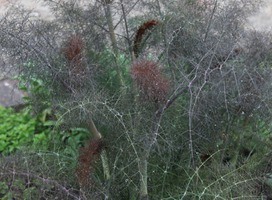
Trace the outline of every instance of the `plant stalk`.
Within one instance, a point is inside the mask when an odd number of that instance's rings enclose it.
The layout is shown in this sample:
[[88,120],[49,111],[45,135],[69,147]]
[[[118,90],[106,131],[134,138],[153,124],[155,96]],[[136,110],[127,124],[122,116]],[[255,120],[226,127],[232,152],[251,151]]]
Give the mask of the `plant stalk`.
[[109,34],[113,51],[115,57],[116,69],[117,74],[119,81],[120,86],[124,87],[125,86],[122,75],[121,70],[117,62],[118,52],[118,48],[117,44],[116,35],[114,29],[112,14],[111,8],[110,5],[112,3],[106,3],[102,6],[104,6],[104,10],[108,27],[109,31]]
[[[110,175],[109,165],[107,155],[105,150],[102,150],[101,155],[102,164],[104,175],[107,181],[108,180],[109,180],[111,176]],[[94,137],[94,138],[98,139],[102,139],[102,135],[97,129],[91,117],[89,120],[88,127],[91,133],[93,133]]]
[[139,170],[140,174],[140,191],[139,195],[140,195],[139,199],[142,200],[147,200],[149,199],[148,196],[147,177],[148,179],[147,165],[147,161],[148,157],[147,155],[143,155],[142,158],[140,158],[138,165]]

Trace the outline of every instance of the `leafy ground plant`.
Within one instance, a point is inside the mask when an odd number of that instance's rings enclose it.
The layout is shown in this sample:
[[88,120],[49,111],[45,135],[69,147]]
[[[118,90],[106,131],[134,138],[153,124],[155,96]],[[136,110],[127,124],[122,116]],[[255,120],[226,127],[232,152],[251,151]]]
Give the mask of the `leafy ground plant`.
[[46,143],[49,130],[48,127],[41,125],[41,124],[38,118],[34,117],[30,114],[30,111],[26,109],[21,111],[17,113],[13,109],[0,107],[0,118],[1,122],[0,127],[0,152],[3,154],[8,154],[13,152],[23,146],[28,145],[39,145],[42,143]]

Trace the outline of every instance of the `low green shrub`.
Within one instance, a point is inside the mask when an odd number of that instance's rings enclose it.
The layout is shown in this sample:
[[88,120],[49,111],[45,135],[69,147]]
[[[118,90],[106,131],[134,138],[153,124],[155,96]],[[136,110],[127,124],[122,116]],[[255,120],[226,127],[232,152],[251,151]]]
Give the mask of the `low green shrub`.
[[37,145],[42,143],[46,143],[47,139],[47,135],[50,130],[50,127],[44,126],[41,122],[38,117],[31,116],[30,111],[26,109],[16,113],[13,109],[9,108],[0,107],[0,122],[1,120],[0,129],[0,152],[5,155],[13,152],[21,147],[25,145]]

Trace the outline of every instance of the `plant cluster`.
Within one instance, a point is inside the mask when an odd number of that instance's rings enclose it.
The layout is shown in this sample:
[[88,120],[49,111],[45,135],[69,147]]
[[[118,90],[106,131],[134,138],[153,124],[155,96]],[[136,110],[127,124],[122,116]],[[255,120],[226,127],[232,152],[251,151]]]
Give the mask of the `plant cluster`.
[[[135,2],[126,0],[90,3],[86,6],[80,6],[80,2],[44,0],[54,10],[55,20],[45,22],[41,20],[29,20],[27,11],[12,9],[0,22],[0,47],[6,51],[11,62],[23,76],[25,88],[30,94],[28,100],[30,108],[38,115],[48,108],[54,118],[53,131],[48,132],[47,139],[51,145],[46,146],[46,150],[37,149],[18,152],[0,159],[0,179],[7,180],[1,182],[0,194],[2,198],[23,196],[28,199],[144,199],[254,199],[271,198],[271,141],[272,55],[270,43],[271,35],[246,29],[245,24],[248,15],[254,11],[259,2],[255,1],[231,0],[225,2],[217,1],[174,1],[168,2],[160,0]],[[132,11],[141,11],[142,15],[133,16]],[[9,135],[9,130],[5,130],[3,137]]]
[[0,129],[0,150],[1,154],[6,155],[11,153],[18,149],[19,149],[25,145],[30,145],[34,144],[35,145],[46,144],[48,135],[50,129],[42,124],[38,118],[32,117],[28,110],[24,110],[18,113],[10,108],[6,108],[0,107],[0,118],[1,122]]

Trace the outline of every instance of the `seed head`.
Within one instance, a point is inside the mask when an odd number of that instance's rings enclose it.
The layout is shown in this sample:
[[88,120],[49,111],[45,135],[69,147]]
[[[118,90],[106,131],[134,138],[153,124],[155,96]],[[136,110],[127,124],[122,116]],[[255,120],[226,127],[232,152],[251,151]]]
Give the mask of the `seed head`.
[[158,103],[164,102],[169,91],[169,82],[163,75],[157,63],[153,61],[144,60],[140,60],[133,63],[132,67],[131,72],[132,77],[135,83],[138,87],[140,91],[140,92],[144,98],[152,102],[160,102]]

